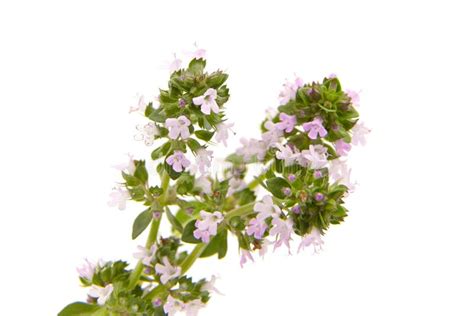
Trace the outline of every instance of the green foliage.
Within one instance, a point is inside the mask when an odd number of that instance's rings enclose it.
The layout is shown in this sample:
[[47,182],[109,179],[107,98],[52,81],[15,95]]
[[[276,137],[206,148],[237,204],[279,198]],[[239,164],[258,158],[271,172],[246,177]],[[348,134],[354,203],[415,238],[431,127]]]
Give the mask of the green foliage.
[[220,259],[224,258],[227,252],[227,231],[228,230],[224,229],[223,230],[219,232],[212,238],[211,239],[202,253],[200,257],[202,258],[209,257],[217,253],[218,254],[218,258]]
[[183,231],[181,238],[182,241],[188,243],[195,243],[193,244],[201,243],[201,241],[195,238],[193,234],[196,229],[195,223],[196,225],[196,220],[191,220],[193,221],[188,222],[184,228]]
[[76,302],[68,305],[62,310],[59,312],[58,316],[87,316],[98,315],[100,314],[96,313],[102,309],[100,306],[96,305],[88,304],[80,302]]
[[136,239],[148,226],[152,220],[153,216],[151,209],[147,209],[139,214],[134,221],[133,225],[132,234],[132,239]]
[[275,177],[268,180],[266,182],[267,189],[276,197],[280,199],[284,199],[286,197],[283,191],[286,188],[291,188],[291,186],[288,182],[288,181],[284,179],[279,177]]

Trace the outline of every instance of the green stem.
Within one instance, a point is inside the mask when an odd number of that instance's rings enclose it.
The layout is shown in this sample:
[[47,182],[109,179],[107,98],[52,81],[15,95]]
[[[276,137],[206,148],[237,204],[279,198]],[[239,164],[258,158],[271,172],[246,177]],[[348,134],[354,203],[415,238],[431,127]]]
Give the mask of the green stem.
[[252,213],[253,212],[253,208],[256,202],[252,202],[234,209],[230,211],[225,214],[225,219],[228,220],[236,216],[244,216]]
[[202,243],[198,244],[197,244],[193,250],[186,258],[182,263],[181,266],[181,273],[182,275],[189,270],[189,269],[199,257],[202,253],[207,245],[208,244]]

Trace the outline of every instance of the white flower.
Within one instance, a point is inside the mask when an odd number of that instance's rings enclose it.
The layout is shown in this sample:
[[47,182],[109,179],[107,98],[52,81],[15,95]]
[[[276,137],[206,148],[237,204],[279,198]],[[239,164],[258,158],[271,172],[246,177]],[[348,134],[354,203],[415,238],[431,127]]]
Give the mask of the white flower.
[[241,256],[240,265],[242,269],[245,263],[247,263],[248,259],[254,262],[254,261],[253,257],[249,251],[244,249],[240,249],[241,251]]
[[174,59],[169,63],[168,68],[171,74],[175,72],[181,68],[182,60],[178,58],[177,57],[175,53],[174,55]]
[[196,179],[195,184],[196,187],[200,189],[203,193],[208,194],[208,195],[212,193],[212,183],[207,176],[203,175],[200,176],[200,177]]
[[301,78],[297,77],[296,77],[294,82],[291,82],[287,80],[283,86],[283,88],[279,95],[280,103],[280,105],[283,105],[287,103],[291,100],[295,99],[298,88],[302,87],[303,86],[303,82]]
[[197,43],[194,44],[195,48],[195,51],[191,52],[191,58],[198,59],[205,59],[206,57],[206,53],[207,53],[205,49],[201,48],[198,47]]
[[227,193],[227,197],[233,195],[233,194],[242,190],[246,188],[247,185],[243,179],[232,177],[229,181],[229,187]]
[[284,160],[285,166],[289,166],[293,164],[298,157],[300,153],[294,153],[290,146],[286,145],[278,144],[274,145],[280,150],[276,152],[276,158],[280,160]]
[[224,219],[223,215],[220,211],[211,212],[207,212],[201,209],[200,214],[201,219],[196,221],[195,225],[196,229],[193,234],[196,239],[201,239],[205,243],[209,242],[211,236],[215,236],[217,233],[217,227]]
[[215,138],[217,142],[221,142],[222,143],[227,147],[228,132],[234,125],[234,123],[230,123],[220,122],[216,127],[216,134]]
[[330,161],[329,167],[328,169],[329,175],[333,181],[337,182],[344,185],[348,187],[350,192],[353,192],[356,186],[356,183],[351,182],[351,169],[349,169],[345,161],[344,161],[340,159],[335,159]]
[[178,300],[177,300],[170,295],[169,295],[167,299],[167,301],[163,307],[165,312],[168,316],[174,316],[178,312],[184,311],[184,307],[185,307],[184,303]]
[[264,127],[268,130],[262,134],[262,140],[266,148],[267,149],[274,146],[278,143],[280,138],[283,134],[282,130],[278,129],[276,126],[276,124],[268,120],[264,123]]
[[205,305],[200,299],[196,299],[186,303],[184,307],[184,311],[186,312],[186,316],[197,316],[200,309],[206,306]]
[[278,249],[284,243],[287,247],[290,254],[290,246],[289,241],[291,240],[291,236],[293,232],[293,223],[291,219],[283,220],[279,217],[273,217],[272,222],[273,227],[271,228],[270,233],[271,236],[276,236],[275,244],[274,246],[274,250]]
[[363,122],[358,122],[352,129],[352,134],[353,132],[352,139],[352,143],[355,145],[365,145],[366,143],[366,139],[367,135],[371,132],[371,130],[365,126]]
[[166,163],[172,167],[175,172],[181,172],[185,169],[189,167],[190,163],[190,161],[185,157],[184,153],[178,150],[177,149],[174,153],[166,158]]
[[116,165],[113,167],[123,172],[127,172],[129,175],[133,175],[136,169],[136,168],[133,157],[132,155],[128,154],[129,160],[127,163],[123,163],[118,165]]
[[135,135],[135,140],[140,141],[144,141],[145,145],[150,146],[152,145],[155,139],[155,136],[158,135],[158,130],[155,124],[151,122],[142,126],[138,124],[136,128],[139,132],[139,134]]
[[96,271],[98,264],[90,262],[88,259],[85,259],[85,263],[81,266],[76,268],[77,271],[80,277],[89,281],[92,281],[92,279]]
[[177,267],[171,265],[168,258],[167,257],[163,257],[163,261],[164,265],[162,264],[157,263],[155,266],[155,270],[157,274],[161,274],[160,279],[160,280],[162,284],[166,284],[169,280],[179,277],[181,273],[181,267],[177,266]]
[[190,135],[189,128],[187,127],[191,125],[190,121],[186,116],[182,115],[177,118],[170,118],[166,119],[165,123],[165,127],[169,130],[169,134],[168,135],[170,139],[177,139],[180,135],[182,139],[187,139]]
[[201,148],[197,150],[196,157],[196,162],[197,168],[201,174],[205,174],[208,168],[210,168],[212,159],[213,159],[213,152],[202,148]]
[[257,220],[262,221],[269,217],[277,217],[281,214],[281,210],[278,206],[274,204],[271,195],[267,195],[263,197],[262,202],[257,202],[254,206],[254,211],[259,214],[257,214]]
[[109,207],[113,207],[117,206],[120,210],[124,210],[126,207],[126,201],[131,197],[127,189],[123,189],[122,187],[118,187],[113,190],[109,195],[110,199],[108,203]]
[[107,300],[108,300],[114,289],[112,284],[109,284],[105,286],[107,287],[101,287],[96,285],[92,285],[90,289],[88,294],[90,297],[97,298],[97,303],[100,305],[104,305]]
[[320,232],[317,228],[313,228],[313,230],[308,234],[303,237],[300,244],[298,248],[298,253],[305,248],[312,245],[314,248],[314,252],[317,253],[321,250],[324,243],[325,242],[321,239],[321,235]]
[[310,145],[308,150],[303,150],[300,156],[301,159],[299,161],[300,164],[305,167],[309,167],[312,169],[319,169],[323,167],[327,164],[327,148],[321,145]]
[[211,275],[211,280],[207,281],[201,288],[202,291],[207,291],[211,293],[213,292],[218,294],[221,295],[225,295],[219,291],[215,286],[215,281],[216,283],[217,278],[215,275]]
[[239,155],[243,157],[244,161],[248,162],[254,157],[256,157],[259,161],[263,160],[265,156],[267,151],[267,147],[265,143],[261,141],[255,139],[251,139],[241,138],[240,142],[243,146],[237,149],[236,152]]
[[145,99],[143,95],[140,95],[138,98],[137,105],[133,107],[132,105],[129,109],[129,113],[136,112],[144,113],[147,106],[146,102],[145,104]]
[[147,249],[147,248],[142,246],[138,246],[138,252],[137,252],[133,254],[134,258],[138,259],[142,261],[144,265],[149,266],[151,265],[151,262],[155,257],[156,252],[158,248],[156,244],[154,244],[149,248],[151,249]]
[[264,239],[262,243],[261,244],[259,251],[259,256],[262,258],[264,258],[265,254],[267,253],[268,247],[271,243],[272,244],[268,239]]
[[201,110],[204,114],[208,115],[212,112],[211,111],[215,113],[219,113],[219,107],[215,100],[217,96],[217,92],[214,88],[209,88],[202,96],[194,97],[192,102],[196,105],[201,106]]

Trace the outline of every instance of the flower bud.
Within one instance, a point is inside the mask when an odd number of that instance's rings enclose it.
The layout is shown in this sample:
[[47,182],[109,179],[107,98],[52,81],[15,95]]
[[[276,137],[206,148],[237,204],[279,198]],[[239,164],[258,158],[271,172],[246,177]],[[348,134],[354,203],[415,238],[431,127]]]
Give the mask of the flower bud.
[[153,214],[153,219],[155,220],[159,220],[161,216],[161,212],[159,211],[154,211]]
[[179,107],[184,108],[186,105],[186,101],[182,98],[180,98],[178,102]]
[[313,175],[314,177],[314,178],[318,179],[322,177],[322,172],[320,170],[316,170]]
[[294,182],[296,180],[296,176],[294,174],[290,174],[289,176],[288,174],[288,179],[290,182]]
[[158,299],[155,299],[152,303],[154,307],[158,307],[162,305],[162,302],[160,298],[156,298]]
[[302,213],[301,212],[301,209],[300,205],[296,205],[291,209],[293,213],[298,214]]
[[283,194],[286,196],[290,196],[292,193],[291,189],[287,187],[286,187],[282,189]]
[[324,194],[323,194],[319,192],[317,193],[316,193],[314,197],[316,201],[320,202],[321,201],[324,199]]

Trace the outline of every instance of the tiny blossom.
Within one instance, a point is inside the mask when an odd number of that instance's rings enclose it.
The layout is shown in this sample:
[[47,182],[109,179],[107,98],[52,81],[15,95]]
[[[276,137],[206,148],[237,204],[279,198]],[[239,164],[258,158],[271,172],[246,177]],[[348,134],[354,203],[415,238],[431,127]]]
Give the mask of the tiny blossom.
[[271,243],[268,239],[264,239],[260,246],[259,252],[259,256],[262,258],[264,258],[265,254],[267,253],[268,247]]
[[165,304],[163,307],[164,311],[165,311],[166,315],[170,316],[174,316],[179,312],[184,311],[184,307],[185,307],[184,303],[178,300],[177,300],[170,295],[169,295]]
[[274,147],[279,141],[282,135],[282,131],[277,128],[275,123],[274,123],[269,120],[268,120],[264,123],[264,127],[268,130],[266,132],[262,133],[261,137],[264,145],[266,149],[269,149],[270,147]]
[[319,192],[315,194],[315,200],[319,202],[323,200],[324,198],[324,194],[323,194]]
[[135,140],[140,141],[144,141],[145,145],[150,146],[152,145],[155,139],[155,136],[158,135],[158,130],[155,124],[150,122],[142,126],[138,125],[136,128],[139,132],[140,133],[134,136]]
[[301,207],[300,205],[296,205],[292,207],[291,211],[296,214],[300,214],[301,212]]
[[254,206],[254,211],[259,214],[257,214],[257,220],[262,221],[269,217],[276,217],[281,214],[281,210],[278,206],[274,204],[271,196],[267,195],[263,197],[262,202],[257,202]]
[[273,226],[270,231],[270,236],[276,236],[275,244],[274,246],[274,250],[278,249],[284,243],[287,247],[290,254],[290,246],[289,242],[291,239],[291,235],[293,232],[293,223],[291,219],[283,220],[279,217],[274,217],[272,220],[272,224]]
[[327,135],[327,131],[322,124],[322,119],[318,117],[317,117],[312,120],[314,121],[304,123],[303,126],[304,131],[308,132],[308,137],[313,140],[318,138],[318,134],[320,138],[321,137],[325,137]]
[[286,188],[282,188],[282,191],[285,196],[290,196],[292,193],[291,189],[288,187],[284,187]]
[[200,189],[203,193],[208,194],[208,195],[212,193],[212,183],[207,176],[201,175],[201,176],[197,178],[195,182],[195,186]]
[[179,277],[181,273],[181,267],[177,266],[177,267],[171,265],[168,258],[167,257],[163,257],[162,262],[163,260],[163,264],[156,263],[155,268],[156,274],[162,275],[160,277],[160,281],[162,284],[166,284],[169,280]]
[[336,153],[340,156],[342,156],[347,155],[351,148],[351,145],[343,140],[341,139],[340,139],[335,142],[335,147]]
[[300,164],[304,166],[309,167],[313,169],[319,169],[323,167],[327,164],[327,148],[321,145],[310,145],[308,150],[303,150],[300,157],[304,159],[300,160]]
[[204,49],[198,47],[196,43],[194,46],[195,46],[196,50],[192,52],[191,53],[191,57],[195,59],[205,59],[207,51]]
[[178,102],[178,106],[181,108],[184,108],[186,105],[186,101],[182,98],[180,98]]
[[302,239],[300,244],[298,248],[298,253],[305,248],[312,245],[314,247],[314,251],[315,253],[319,252],[322,248],[324,242],[321,238],[321,236],[320,232],[317,228],[313,228],[313,229],[310,234],[305,235]]
[[165,123],[165,127],[169,130],[169,134],[168,135],[170,139],[177,139],[180,135],[182,139],[187,139],[190,135],[189,128],[187,127],[191,125],[190,121],[186,116],[182,115],[177,118],[170,118],[166,119]]
[[212,159],[213,159],[213,152],[202,148],[199,148],[196,154],[196,162],[197,168],[201,174],[205,174],[208,168],[210,168]]
[[348,187],[350,192],[354,191],[356,184],[351,182],[351,169],[348,168],[346,162],[340,159],[335,159],[330,162],[329,169],[329,174],[332,179],[333,180]]
[[197,316],[200,309],[206,306],[205,305],[200,299],[196,299],[185,303],[184,310],[186,312],[186,316]]
[[302,87],[303,86],[303,82],[301,78],[297,77],[294,82],[291,82],[287,80],[283,86],[283,90],[279,93],[280,105],[282,105],[287,103],[291,100],[295,99],[298,88]]
[[224,218],[221,212],[217,211],[212,213],[201,210],[200,213],[201,220],[197,220],[195,224],[196,230],[194,230],[193,234],[196,239],[201,239],[205,243],[209,242],[211,236],[215,236],[217,233],[217,226],[222,222]]
[[293,115],[289,115],[285,113],[280,113],[279,118],[280,118],[280,122],[276,124],[276,128],[280,130],[284,130],[285,132],[290,133],[294,128],[296,124],[296,117]]
[[247,185],[243,179],[232,177],[229,181],[229,187],[227,192],[227,196],[230,196],[246,188]]
[[88,294],[90,297],[97,298],[97,303],[100,305],[104,305],[106,301],[107,301],[112,293],[114,288],[112,284],[109,284],[104,287],[93,285],[91,287]]
[[244,249],[241,249],[241,256],[240,265],[242,269],[245,263],[247,263],[248,259],[254,262],[254,261],[253,257],[249,251]]
[[221,142],[222,143],[227,147],[227,140],[229,136],[229,131],[234,125],[234,123],[230,123],[220,122],[216,127],[216,134],[215,138],[217,142]]
[[154,244],[149,248],[151,249],[147,249],[147,248],[142,246],[138,246],[138,252],[137,252],[133,254],[134,258],[138,259],[142,261],[144,265],[149,266],[151,265],[151,262],[155,257],[156,252],[158,248],[156,244]]
[[246,229],[246,233],[250,236],[252,236],[252,235],[257,239],[262,239],[263,235],[265,232],[268,226],[267,225],[263,220],[259,220],[255,218],[254,218],[250,220],[249,225]]
[[132,155],[128,154],[129,160],[127,163],[123,163],[118,165],[116,165],[113,167],[123,172],[127,172],[129,175],[133,175],[136,169],[135,163]]
[[171,167],[172,165],[173,170],[177,172],[181,172],[185,169],[190,166],[190,161],[184,156],[183,152],[177,150],[165,160]]
[[85,259],[85,263],[81,266],[76,268],[76,270],[81,278],[85,279],[89,281],[92,281],[92,279],[96,271],[98,264],[90,262],[88,259]]
[[201,288],[202,291],[207,291],[211,293],[213,292],[218,294],[221,295],[225,295],[219,291],[215,286],[215,281],[216,283],[217,278],[215,275],[211,275],[211,280],[207,281]]
[[353,90],[345,90],[346,94],[351,98],[351,102],[354,106],[358,107],[359,106],[360,98],[359,93]]
[[124,210],[126,207],[126,201],[130,199],[130,194],[127,189],[121,188],[123,187],[118,187],[113,190],[109,195],[110,199],[108,203],[109,207],[113,207],[117,206],[119,210]]
[[314,177],[314,178],[318,179],[322,177],[323,174],[321,170],[315,170],[313,175]]
[[129,110],[129,113],[136,112],[144,113],[147,105],[145,102],[145,98],[144,95],[140,95],[138,99],[137,105],[135,106],[131,106]]
[[372,131],[363,124],[365,123],[360,122],[355,125],[352,129],[352,134],[353,132],[352,139],[352,143],[355,145],[365,145],[366,143],[366,136]]
[[217,92],[214,88],[209,88],[202,96],[194,97],[192,102],[196,105],[201,106],[201,110],[204,114],[208,115],[212,112],[211,111],[215,113],[219,113],[219,107],[215,100],[217,96]]
[[285,166],[289,166],[293,164],[299,155],[293,151],[291,147],[287,145],[278,144],[274,145],[279,149],[276,153],[276,158],[280,160],[284,160]]
[[333,73],[332,73],[328,75],[328,79],[332,79],[337,78],[337,74]]
[[162,300],[160,298],[156,298],[156,299],[152,301],[153,306],[156,307],[160,307],[162,304]]
[[174,59],[169,63],[168,68],[171,74],[172,73],[173,73],[180,69],[181,69],[182,61],[181,59],[177,58],[176,54],[174,54]]
[[241,156],[243,157],[244,161],[248,162],[254,157],[256,157],[259,161],[263,160],[265,156],[267,151],[266,144],[262,141],[257,140],[255,139],[251,139],[241,138],[240,141],[243,147],[237,148],[236,153]]
[[289,174],[287,178],[290,182],[294,182],[296,180],[296,176],[293,174]]

